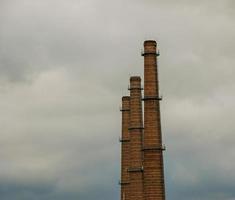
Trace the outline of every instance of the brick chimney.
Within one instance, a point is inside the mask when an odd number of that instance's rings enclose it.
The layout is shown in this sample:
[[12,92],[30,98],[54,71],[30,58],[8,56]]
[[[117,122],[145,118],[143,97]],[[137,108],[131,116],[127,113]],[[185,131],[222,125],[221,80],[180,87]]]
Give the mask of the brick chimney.
[[164,149],[162,145],[161,127],[160,120],[160,104],[159,102],[161,99],[159,95],[158,74],[157,67],[157,56],[160,55],[156,52],[157,46],[157,42],[152,40],[148,40],[144,42],[144,51],[142,54],[144,57],[144,114],[144,132],[143,145],[144,159],[143,163],[144,169],[144,194],[145,200],[165,200],[164,172],[163,161],[163,157],[162,152]]
[[142,148],[143,126],[142,112],[141,89],[142,91],[141,84],[141,78],[137,76],[134,76],[130,78],[130,117],[129,131],[130,137],[130,167],[128,171],[129,171],[130,177],[130,194],[131,200],[142,200],[144,199],[143,190],[143,159]]
[[121,110],[122,114],[122,133],[120,141],[121,143],[121,179],[120,183],[121,187],[121,200],[130,200],[130,185],[129,174],[128,170],[130,166],[130,141],[129,132],[128,127],[129,129],[130,113],[130,98],[129,96],[126,96],[122,97],[122,106]]

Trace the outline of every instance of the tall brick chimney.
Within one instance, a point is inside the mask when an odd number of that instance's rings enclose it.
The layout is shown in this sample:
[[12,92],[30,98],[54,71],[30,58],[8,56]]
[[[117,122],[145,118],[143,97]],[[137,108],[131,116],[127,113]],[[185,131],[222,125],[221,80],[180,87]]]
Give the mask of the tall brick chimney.
[[128,127],[129,129],[130,115],[130,97],[128,96],[123,96],[122,99],[122,106],[121,110],[122,114],[122,135],[120,140],[121,144],[121,179],[120,183],[121,187],[121,200],[130,200],[130,179],[128,170],[130,166],[130,141],[129,132]]
[[130,89],[129,87],[130,93],[130,124],[129,128],[130,140],[130,167],[128,171],[129,171],[130,175],[130,194],[131,200],[142,200],[144,199],[143,188],[143,159],[142,148],[143,126],[142,112],[141,89],[142,91],[141,84],[141,78],[137,76],[134,76],[130,78]]
[[158,74],[157,67],[157,56],[160,55],[156,52],[157,46],[156,41],[150,40],[144,41],[144,51],[142,54],[144,57],[144,114],[144,135],[143,144],[144,160],[143,164],[144,168],[144,194],[145,200],[165,200],[164,172],[163,161],[163,156],[162,152],[164,149],[162,145],[161,127],[160,120],[160,103],[158,102],[162,99],[159,96]]

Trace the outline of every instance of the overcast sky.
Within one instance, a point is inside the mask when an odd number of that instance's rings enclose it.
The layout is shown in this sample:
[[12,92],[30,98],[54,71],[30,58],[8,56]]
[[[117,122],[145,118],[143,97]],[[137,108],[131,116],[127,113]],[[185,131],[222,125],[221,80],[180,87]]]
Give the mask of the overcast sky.
[[0,200],[119,200],[120,146],[118,140],[121,130],[121,116],[119,110],[122,95],[128,95],[127,89],[130,75],[143,75],[143,59],[140,55],[144,39],[157,39],[161,55],[159,59],[160,93],[164,96],[161,105],[162,127],[163,137],[167,150],[164,155],[167,200],[235,200],[235,97],[234,93],[235,89],[235,0],[227,0],[97,0],[0,0],[0,131]]

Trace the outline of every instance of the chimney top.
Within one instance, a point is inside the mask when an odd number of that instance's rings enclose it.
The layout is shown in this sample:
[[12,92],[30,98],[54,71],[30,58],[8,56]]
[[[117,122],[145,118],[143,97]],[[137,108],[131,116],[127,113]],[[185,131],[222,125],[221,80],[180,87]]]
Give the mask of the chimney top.
[[130,98],[130,96],[123,96],[122,99],[123,101],[131,99]]
[[140,76],[132,76],[131,78],[130,76],[130,81],[141,81],[141,80]]
[[155,40],[147,40],[145,41],[144,42],[144,46],[156,46],[156,44],[157,44]]

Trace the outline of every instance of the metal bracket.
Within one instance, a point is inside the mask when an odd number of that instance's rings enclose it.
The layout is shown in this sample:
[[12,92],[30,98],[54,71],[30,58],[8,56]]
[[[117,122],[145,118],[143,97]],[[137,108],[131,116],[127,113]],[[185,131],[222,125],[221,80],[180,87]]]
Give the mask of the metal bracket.
[[119,180],[119,185],[123,185],[130,184],[130,182],[128,182],[122,181],[124,182],[120,181]]
[[126,111],[130,111],[130,109],[124,109],[120,108],[120,110],[121,112]]
[[130,168],[129,167],[128,172],[143,172],[144,170],[143,166],[140,167]]
[[161,145],[163,146],[154,146],[144,147],[143,146],[142,151],[153,151],[151,150],[155,151],[153,150],[161,151],[165,151],[166,149],[165,145]]
[[125,139],[119,138],[119,142],[130,142],[130,139]]
[[161,101],[162,100],[162,96],[158,97],[160,96],[144,96],[146,97],[142,98],[143,101],[150,100],[156,100]]
[[143,90],[143,88],[142,87],[138,88],[140,87],[131,87],[133,88],[129,87],[128,86],[128,90],[135,90],[133,89]]
[[129,127],[128,130],[140,129],[143,130],[145,128],[143,127]]
[[157,57],[160,56],[160,51],[158,49],[157,52],[145,52],[143,49],[141,52],[142,57],[143,56],[150,54],[156,55]]

